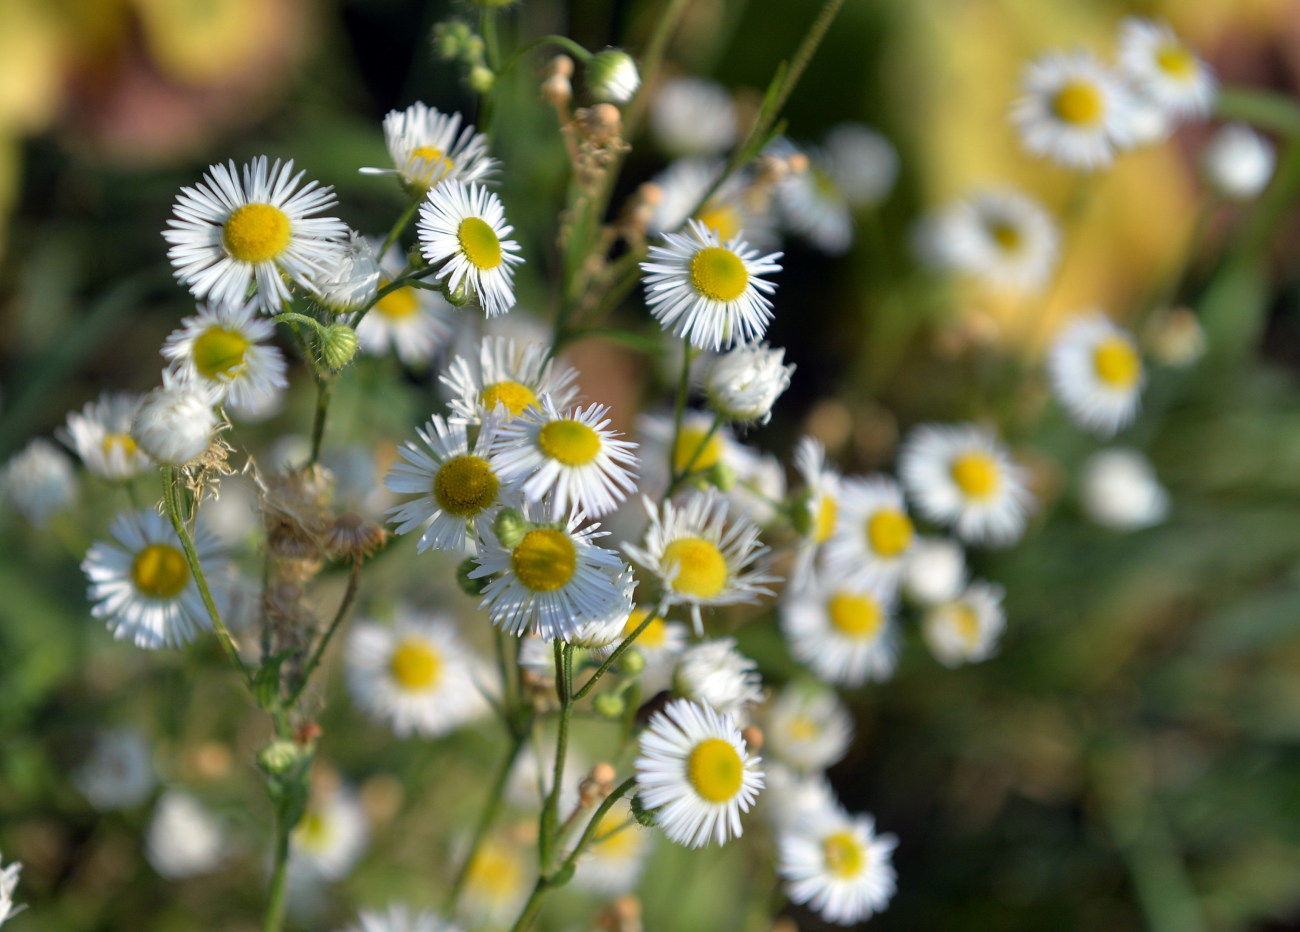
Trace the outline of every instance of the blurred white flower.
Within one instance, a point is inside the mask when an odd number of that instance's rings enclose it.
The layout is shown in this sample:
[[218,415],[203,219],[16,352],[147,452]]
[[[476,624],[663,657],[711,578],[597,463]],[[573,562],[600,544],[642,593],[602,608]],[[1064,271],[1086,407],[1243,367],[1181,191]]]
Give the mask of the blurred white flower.
[[1084,463],[1080,483],[1080,496],[1083,509],[1087,517],[1099,525],[1121,531],[1133,531],[1163,522],[1168,512],[1169,500],[1166,490],[1161,486],[1149,461],[1137,449],[1113,448],[1096,452]]
[[1243,200],[1253,198],[1262,192],[1273,176],[1276,159],[1273,144],[1244,124],[1234,123],[1222,127],[1206,145],[1201,156],[1201,165],[1206,181],[1215,192],[1228,199]]
[[178,790],[169,790],[158,801],[145,840],[146,855],[150,863],[159,874],[168,879],[179,879],[209,872],[219,866],[226,852],[224,833],[219,821],[189,794]]

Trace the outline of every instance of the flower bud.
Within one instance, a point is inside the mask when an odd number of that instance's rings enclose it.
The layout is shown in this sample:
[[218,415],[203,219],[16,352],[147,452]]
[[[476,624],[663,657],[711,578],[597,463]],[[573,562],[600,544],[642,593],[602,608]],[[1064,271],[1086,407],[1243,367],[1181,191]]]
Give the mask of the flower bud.
[[320,335],[320,360],[331,369],[337,371],[346,366],[356,354],[358,342],[355,331],[345,324],[337,323],[325,326]]
[[631,676],[635,676],[643,672],[646,666],[645,655],[634,647],[628,649],[621,654],[618,661],[619,668],[622,673]]
[[177,466],[186,464],[203,454],[209,447],[217,421],[213,410],[214,398],[207,388],[168,370],[162,373],[163,385],[147,394],[140,404],[132,424],[131,435],[140,448],[160,464]]
[[765,423],[769,420],[772,406],[789,385],[795,366],[783,364],[784,349],[771,349],[764,343],[738,346],[718,357],[709,370],[705,387],[710,403],[716,412],[729,420],[741,422],[756,421]]
[[628,102],[640,87],[640,76],[635,62],[629,54],[619,48],[608,48],[590,58],[586,65],[586,81],[592,96],[597,100],[620,104]]
[[478,564],[473,558],[467,558],[458,565],[456,573],[456,580],[460,589],[468,595],[473,596],[480,596],[491,581],[490,577],[471,578],[469,574],[478,569]]
[[468,82],[471,89],[480,94],[487,94],[492,90],[496,77],[494,72],[489,68],[483,65],[476,65],[469,70]]
[[273,776],[281,776],[289,772],[301,760],[301,751],[298,745],[290,741],[282,740],[277,740],[266,745],[257,752],[257,765],[266,773]]
[[1271,180],[1275,165],[1275,153],[1272,144],[1244,124],[1229,124],[1218,131],[1202,151],[1201,166],[1207,183],[1221,196],[1236,200],[1250,199],[1259,194]]
[[466,49],[468,41],[472,35],[469,27],[465,22],[451,21],[436,24],[433,31],[432,42],[435,53],[444,60],[453,60],[461,58]]
[[631,798],[630,807],[633,816],[640,825],[647,827],[653,827],[655,823],[655,810],[647,809],[644,804],[639,795]]
[[517,510],[510,508],[502,508],[494,522],[493,529],[502,546],[512,550],[518,546],[529,529],[528,523],[522,514]]
[[626,704],[621,696],[611,693],[602,693],[597,695],[593,701],[594,707],[597,713],[606,718],[617,719],[623,715],[626,709]]
[[319,303],[334,313],[349,313],[372,304],[379,286],[380,272],[373,249],[356,231],[350,231],[349,241],[333,266],[329,278],[306,282]]
[[948,538],[927,537],[916,540],[906,558],[903,576],[903,591],[910,600],[920,605],[929,606],[956,599],[966,584],[967,570],[964,552],[961,545]]

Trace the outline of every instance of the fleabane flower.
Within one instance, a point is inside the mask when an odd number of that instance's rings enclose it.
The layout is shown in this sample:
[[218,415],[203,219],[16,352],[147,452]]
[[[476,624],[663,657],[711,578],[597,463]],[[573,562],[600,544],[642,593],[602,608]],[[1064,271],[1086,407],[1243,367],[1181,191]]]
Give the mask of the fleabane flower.
[[344,932],[461,932],[460,926],[429,911],[413,911],[403,904],[393,903],[383,912],[368,910],[362,910],[358,913],[357,922]]
[[756,197],[752,177],[742,172],[732,173],[725,178],[702,205],[702,200],[712,189],[726,167],[719,159],[683,158],[674,161],[651,181],[659,192],[659,200],[646,226],[651,234],[680,233],[689,219],[696,219],[718,235],[719,241],[728,241],[744,232],[746,240],[756,248],[768,248],[779,243],[770,197],[765,193]]
[[824,146],[826,169],[840,191],[854,208],[872,207],[884,200],[893,188],[898,175],[899,161],[897,151],[892,143],[877,131],[858,123],[843,123],[832,128],[825,137]]
[[459,113],[445,114],[419,101],[402,111],[389,111],[383,122],[385,141],[394,165],[394,169],[362,168],[362,174],[396,174],[405,188],[415,196],[422,196],[446,179],[467,183],[485,181],[495,170],[498,162],[489,155],[487,138],[472,125],[461,126],[462,118]]
[[1271,143],[1244,123],[1234,123],[1222,126],[1208,142],[1202,152],[1200,161],[1203,175],[1210,186],[1218,195],[1234,200],[1247,200],[1261,193],[1273,177],[1276,161],[1275,149]]
[[985,660],[996,652],[998,640],[1005,626],[1005,614],[1002,604],[1004,589],[998,585],[980,581],[972,582],[956,599],[930,607],[922,620],[922,631],[925,641],[941,664],[948,667]]
[[224,829],[216,817],[189,793],[172,789],[163,794],[158,801],[145,838],[145,854],[151,865],[163,877],[174,880],[210,872],[218,867],[229,851]]
[[625,544],[623,549],[634,561],[655,574],[663,588],[662,598],[665,605],[689,605],[696,632],[703,633],[701,608],[755,602],[762,596],[772,594],[765,585],[776,580],[755,564],[769,549],[759,542],[758,528],[743,516],[729,519],[727,502],[720,494],[711,491],[693,493],[682,503],[664,502],[661,508],[644,496],[643,504],[651,520],[641,546]]
[[892,675],[898,654],[898,637],[893,620],[896,599],[893,592],[878,585],[832,578],[820,573],[801,589],[787,590],[778,607],[781,628],[793,656],[826,682],[854,688],[867,681],[884,681]]
[[705,388],[710,404],[717,413],[732,421],[767,423],[774,403],[789,386],[795,366],[783,364],[785,349],[772,349],[765,343],[738,346],[717,358],[711,365],[705,378]]
[[759,758],[750,754],[732,717],[688,700],[675,700],[653,716],[639,740],[640,755],[635,762],[638,796],[646,807],[655,810],[655,823],[676,843],[693,848],[705,847],[711,840],[721,844],[743,834],[739,814],[749,811],[763,785],[763,774],[758,768]]
[[268,402],[287,387],[286,363],[278,347],[261,345],[274,337],[274,326],[269,320],[257,316],[256,304],[200,306],[197,315],[183,319],[181,328],[169,334],[161,354],[173,364],[185,379],[208,386],[214,399],[229,402],[236,407],[257,407]]
[[1216,92],[1216,81],[1211,70],[1173,31],[1166,23],[1131,16],[1122,22],[1118,40],[1118,64],[1139,93],[1180,119],[1206,116],[1213,105]]
[[110,480],[128,479],[152,467],[153,463],[131,436],[131,423],[143,396],[130,393],[112,393],[104,392],[96,401],[87,403],[80,412],[68,413],[66,427],[58,434],[62,442],[76,452],[89,472]]
[[[121,513],[109,527],[114,543],[97,542],[90,547],[81,567],[90,582],[87,597],[93,604],[91,615],[105,621],[116,640],[130,640],[138,647],[148,650],[181,646],[195,639],[200,630],[211,630],[211,623],[181,544],[169,522],[150,509]],[[200,525],[194,535],[195,549],[210,585],[220,578],[219,542]],[[213,597],[223,602],[221,588],[214,586]]]
[[1055,395],[1072,419],[1081,426],[1103,437],[1108,437],[1131,422],[1137,413],[1144,376],[1143,364],[1133,337],[1095,310],[1077,317],[1062,330],[1051,347],[1047,362],[1048,373]]
[[869,583],[877,582],[886,589],[894,589],[898,586],[915,537],[914,525],[907,513],[902,491],[893,479],[883,475],[873,475],[866,477],[847,477],[841,483],[838,514],[833,533],[826,545],[824,557],[827,568],[837,576],[858,578]]
[[594,654],[602,660],[609,656],[618,643],[631,636],[644,622],[645,626],[631,646],[644,657],[645,666],[640,675],[645,690],[649,694],[668,687],[677,657],[687,648],[689,633],[687,626],[679,622],[666,620],[659,615],[652,615],[651,609],[636,607],[627,617],[618,638],[605,647],[595,650]]
[[352,789],[336,781],[322,782],[315,786],[302,817],[290,836],[290,885],[341,879],[349,873],[362,856],[369,838],[369,822],[361,801]]
[[172,370],[163,370],[162,385],[146,394],[137,408],[131,425],[131,437],[144,452],[158,463],[176,466],[184,465],[197,458],[208,449],[218,422],[213,408],[216,402],[215,391],[211,386]]
[[682,476],[718,472],[738,475],[745,461],[746,449],[737,442],[730,427],[725,424],[715,427],[715,416],[705,411],[688,410],[683,413],[679,430],[672,415],[643,414],[638,417],[636,424],[638,438],[641,442],[641,488],[647,495],[665,490],[672,475]]
[[894,835],[877,835],[871,815],[851,816],[836,807],[783,830],[778,837],[778,870],[792,902],[806,905],[824,919],[840,925],[854,925],[885,909],[896,890],[896,873],[890,860],[898,841]]
[[854,721],[834,690],[815,683],[795,683],[786,686],[771,704],[763,718],[764,751],[772,757],[802,773],[821,772],[842,759],[852,741]]
[[586,79],[588,87],[595,99],[620,104],[630,101],[640,86],[641,80],[635,61],[625,50],[611,47],[593,55],[586,65]]
[[369,305],[374,300],[379,284],[379,265],[372,242],[349,228],[347,241],[341,244],[340,251],[327,275],[316,278],[307,284],[318,302],[329,311],[339,314],[351,313]]
[[399,535],[421,530],[416,551],[437,550],[472,552],[475,548],[474,540],[485,536],[500,500],[501,480],[489,460],[495,425],[490,421],[479,430],[471,450],[466,425],[446,422],[440,415],[433,415],[425,427],[416,431],[418,442],[406,441],[398,450],[401,459],[393,464],[385,478],[385,487],[398,494],[418,496],[389,510],[388,515]]
[[443,264],[436,277],[446,280],[451,292],[466,291],[476,299],[488,318],[505,313],[515,305],[511,267],[523,261],[516,241],[505,239],[514,229],[506,221],[499,198],[485,187],[452,179],[442,182],[432,189],[421,204],[417,227],[423,256],[432,265]]
[[[370,355],[385,355],[391,348],[405,366],[418,366],[429,363],[440,349],[448,343],[453,331],[452,306],[437,292],[405,285],[388,292],[378,299],[357,325],[356,334],[361,349]],[[405,258],[399,246],[395,246],[379,259],[378,288],[386,287],[403,272]]]
[[198,186],[182,188],[163,236],[172,245],[168,252],[177,279],[197,297],[213,303],[239,305],[249,299],[250,286],[257,285],[253,301],[260,309],[276,312],[291,295],[283,277],[302,283],[329,276],[349,231],[338,219],[312,216],[335,206],[333,189],[311,181],[301,186],[304,172],[293,173],[293,162],[281,163],[278,159],[269,166],[263,155],[243,166],[242,175],[233,163],[212,165]]
[[1022,468],[1015,464],[1006,448],[988,431],[971,423],[951,424],[923,424],[913,429],[900,450],[898,470],[902,484],[924,518],[954,529],[958,537],[967,542],[1003,546],[1011,544],[1023,533],[1027,512],[1032,503]]
[[1040,203],[1014,188],[998,188],[975,193],[944,208],[922,222],[917,233],[919,251],[923,260],[943,272],[963,275],[994,290],[1030,294],[1040,292],[1048,283],[1056,267],[1059,253],[1059,232],[1055,223]]
[[964,549],[957,541],[941,537],[924,537],[917,540],[909,553],[903,575],[902,590],[905,597],[916,604],[926,606],[951,600],[961,592],[967,582],[967,569]]
[[[775,187],[781,218],[785,226],[799,235],[816,248],[829,255],[843,255],[852,243],[854,229],[852,210],[848,200],[832,176],[826,156],[820,149],[810,146],[802,148],[807,160],[806,170],[787,175]],[[790,154],[798,151],[790,144]]]
[[739,121],[731,96],[725,88],[707,79],[685,76],[668,80],[659,85],[651,102],[650,128],[660,146],[673,155],[715,155],[730,148],[737,140]]
[[791,506],[793,524],[801,539],[796,547],[794,564],[791,575],[791,585],[797,588],[804,585],[813,571],[816,558],[821,549],[831,538],[837,525],[843,481],[839,473],[827,465],[824,446],[814,438],[805,435],[797,442],[792,462],[804,485],[804,490]]
[[505,482],[518,486],[528,502],[539,502],[549,497],[552,522],[573,510],[592,518],[611,512],[634,489],[635,443],[617,439],[621,435],[609,428],[608,405],[592,405],[560,414],[549,399],[543,399],[541,408],[532,407],[500,427],[493,448],[492,465]]
[[452,413],[449,421],[478,425],[488,413],[504,420],[520,416],[527,410],[539,406],[541,397],[549,397],[556,409],[566,410],[578,399],[577,372],[569,365],[548,357],[547,347],[539,343],[523,342],[501,336],[487,336],[480,345],[477,360],[457,355],[439,380],[453,393],[449,403]]
[[1024,95],[1013,105],[1012,116],[1025,147],[1031,153],[1080,170],[1094,170],[1106,167],[1112,162],[1115,152],[1130,145],[1129,97],[1122,78],[1105,66],[1090,52],[1078,50],[1067,53],[1052,53],[1027,64],[1021,82]]
[[1095,523],[1119,531],[1133,531],[1152,526],[1164,520],[1169,510],[1169,495],[1160,483],[1150,462],[1139,451],[1125,448],[1113,448],[1096,452],[1084,463],[1080,480],[1080,499],[1085,514]]
[[679,656],[673,677],[674,691],[683,698],[706,705],[743,723],[748,721],[748,708],[763,699],[761,679],[755,662],[739,653],[734,638],[717,638],[691,646]]
[[0,491],[9,505],[21,513],[27,521],[35,527],[42,527],[47,519],[70,504],[78,491],[74,464],[57,445],[41,436],[33,439],[0,468]]
[[645,276],[646,301],[661,326],[698,347],[716,350],[761,339],[772,317],[770,296],[776,284],[761,277],[779,271],[780,252],[761,256],[739,236],[724,242],[699,220],[689,220],[686,234],[664,233],[664,245],[649,247],[649,261],[640,264]]

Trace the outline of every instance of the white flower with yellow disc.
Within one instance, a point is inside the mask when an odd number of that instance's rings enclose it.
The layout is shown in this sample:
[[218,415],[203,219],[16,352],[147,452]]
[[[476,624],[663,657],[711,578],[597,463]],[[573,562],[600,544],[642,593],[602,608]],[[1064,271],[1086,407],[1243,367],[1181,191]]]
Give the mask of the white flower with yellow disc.
[[505,313],[515,305],[511,267],[523,262],[517,242],[505,239],[514,229],[506,221],[500,200],[483,186],[448,179],[431,189],[421,205],[417,227],[422,253],[430,265],[442,265],[436,276],[445,280],[451,292],[465,292],[476,300],[488,318]]
[[1185,119],[1206,116],[1213,106],[1217,87],[1213,71],[1173,31],[1166,23],[1130,16],[1121,23],[1117,56],[1120,67],[1139,92],[1176,118]]
[[745,448],[735,440],[732,429],[724,423],[714,428],[715,416],[705,411],[687,410],[683,415],[679,431],[672,415],[642,415],[637,418],[636,431],[641,444],[641,488],[647,494],[659,494],[668,487],[670,475],[707,474],[716,470],[737,475],[748,462]]
[[760,249],[776,247],[779,241],[769,197],[756,198],[748,195],[752,179],[743,173],[732,173],[705,202],[701,203],[725,168],[722,160],[695,158],[675,160],[651,182],[659,189],[659,200],[647,226],[650,234],[679,233],[690,218],[697,220],[716,234],[721,241],[728,241],[744,232],[747,242]]
[[503,420],[519,416],[530,408],[539,406],[541,398],[549,396],[555,407],[561,410],[569,408],[578,398],[577,373],[571,366],[548,356],[548,348],[540,343],[522,342],[503,336],[488,336],[480,344],[477,361],[457,355],[439,380],[450,390],[451,422],[479,424],[487,414],[494,413]]
[[1005,626],[1005,612],[1002,605],[1005,590],[996,584],[977,581],[970,584],[957,598],[930,608],[922,621],[922,631],[925,641],[938,661],[948,667],[985,660],[995,654],[998,640]]
[[183,319],[181,328],[171,333],[162,347],[162,354],[185,378],[211,387],[213,399],[229,402],[232,406],[255,408],[272,400],[287,387],[286,364],[279,348],[263,344],[274,337],[274,325],[268,320],[258,316],[255,304],[199,306],[197,315]]
[[137,394],[104,392],[96,401],[87,403],[80,412],[69,413],[65,430],[58,432],[59,439],[79,456],[88,471],[103,478],[114,480],[128,479],[153,467],[153,462],[131,436],[132,422],[143,396]]
[[1056,224],[1039,202],[1013,188],[996,188],[975,193],[941,209],[918,225],[917,246],[923,260],[943,272],[963,275],[994,290],[1028,294],[1040,292],[1049,282],[1057,264],[1060,238]]
[[465,183],[486,180],[495,170],[498,162],[489,155],[487,137],[470,124],[461,127],[462,118],[459,113],[445,114],[418,101],[403,111],[389,111],[383,122],[385,141],[395,169],[363,168],[361,172],[367,174],[396,174],[411,193],[421,196],[444,180],[452,179]]
[[854,688],[867,681],[884,681],[892,675],[898,655],[898,635],[893,620],[896,599],[894,592],[879,585],[832,578],[820,573],[801,589],[787,591],[779,606],[780,626],[793,656],[826,682]]
[[1132,144],[1129,93],[1122,77],[1105,66],[1090,52],[1079,50],[1068,53],[1053,53],[1027,64],[1021,83],[1024,94],[1013,106],[1012,115],[1026,149],[1033,155],[1049,158],[1066,166],[1083,170],[1095,170],[1109,166],[1117,150]]
[[789,683],[771,704],[762,719],[765,753],[802,773],[809,773],[824,770],[841,760],[852,742],[853,734],[853,719],[835,691],[815,682]]
[[825,920],[845,926],[858,924],[886,908],[896,889],[896,873],[891,861],[897,837],[876,834],[873,817],[869,815],[851,816],[836,806],[782,831],[778,839],[778,871],[792,902],[806,905]]
[[842,479],[837,471],[827,466],[825,449],[821,442],[810,436],[803,436],[797,443],[792,462],[804,485],[801,495],[791,505],[794,527],[801,538],[796,547],[794,565],[791,574],[791,586],[798,588],[806,584],[813,570],[818,552],[830,539],[836,528],[839,514]]
[[1076,318],[1064,328],[1053,343],[1047,359],[1048,373],[1055,395],[1072,419],[1081,426],[1103,437],[1108,437],[1133,421],[1138,409],[1144,380],[1144,367],[1134,339],[1131,334],[1115,325],[1099,312],[1091,311]]
[[839,508],[834,531],[824,550],[825,567],[835,576],[856,578],[892,590],[898,586],[915,538],[914,525],[907,513],[902,490],[892,478],[879,474],[866,477],[847,477],[840,484]]

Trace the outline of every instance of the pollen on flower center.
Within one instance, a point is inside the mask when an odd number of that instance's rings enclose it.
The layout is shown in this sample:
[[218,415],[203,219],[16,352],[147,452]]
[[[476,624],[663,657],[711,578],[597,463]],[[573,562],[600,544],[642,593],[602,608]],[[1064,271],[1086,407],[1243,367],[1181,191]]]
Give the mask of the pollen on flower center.
[[[400,320],[409,318],[415,315],[420,307],[414,289],[408,286],[393,290],[377,300],[372,309],[393,320]],[[380,281],[380,288],[386,287],[390,282]]]
[[826,542],[833,533],[838,515],[838,504],[834,497],[828,494],[823,494],[816,510],[813,533],[813,539],[815,543],[820,544]]
[[694,217],[719,236],[720,240],[727,241],[736,237],[741,231],[741,221],[739,213],[733,206],[723,203],[709,203]]
[[425,186],[432,186],[447,177],[454,169],[454,163],[439,148],[432,146],[418,146],[411,150],[408,160],[407,174],[414,181]]
[[1059,88],[1052,98],[1051,105],[1054,115],[1061,121],[1076,126],[1092,126],[1099,122],[1104,115],[1105,101],[1101,90],[1092,82],[1081,80],[1074,80],[1066,83]]
[[543,528],[529,531],[512,553],[512,564],[515,575],[528,588],[537,592],[548,592],[561,588],[570,581],[576,569],[576,548],[567,534],[557,530]]
[[[649,623],[634,642],[637,646],[655,648],[664,646],[666,639],[666,625],[663,619],[656,616]],[[649,613],[646,609],[638,608],[631,613],[624,627],[623,638],[629,637],[644,621]]]
[[953,626],[959,636],[969,649],[973,649],[977,644],[980,634],[980,620],[976,611],[964,602],[955,602],[950,605],[951,618]]
[[683,426],[674,447],[673,458],[674,471],[680,474],[686,472],[688,465],[692,471],[704,471],[710,469],[720,461],[722,456],[722,441],[716,434],[708,438],[706,429]]
[[873,551],[883,557],[894,557],[907,550],[913,538],[913,525],[907,515],[898,509],[882,508],[872,515],[867,523],[867,539]]
[[1023,235],[1018,227],[1006,221],[993,221],[988,224],[986,229],[989,235],[997,244],[1002,251],[1009,253],[1017,252],[1023,244]]
[[157,599],[170,599],[178,595],[185,587],[189,579],[190,571],[184,555],[176,548],[167,544],[151,544],[140,551],[134,558],[131,569],[131,578],[136,589],[145,596]]
[[1000,481],[1000,472],[998,464],[994,458],[986,453],[978,451],[971,451],[956,457],[951,466],[951,477],[965,495],[974,499],[987,499],[995,493]]
[[828,872],[840,878],[848,878],[860,875],[865,865],[866,853],[851,832],[843,831],[828,835],[822,842],[825,865]]
[[723,247],[706,247],[696,253],[690,263],[690,280],[696,291],[708,298],[722,302],[731,302],[740,297],[748,287],[749,277],[745,265],[736,254]]
[[452,458],[443,463],[434,478],[432,492],[441,509],[456,516],[468,518],[479,514],[496,500],[499,485],[499,481],[484,458],[468,454]]
[[696,793],[708,802],[722,803],[733,799],[742,786],[743,778],[743,763],[739,753],[729,742],[719,738],[707,738],[695,746],[690,753],[687,763],[687,779]]
[[502,255],[500,240],[489,224],[480,218],[471,216],[462,220],[458,228],[457,237],[461,250],[471,264],[480,270],[491,270],[501,265]]
[[587,425],[573,419],[561,419],[546,424],[538,433],[538,445],[545,454],[565,465],[572,466],[586,465],[596,458],[601,449],[601,440],[596,431]]
[[878,633],[885,619],[878,602],[869,596],[841,592],[833,595],[828,604],[828,612],[831,625],[839,632],[853,639],[871,639]]
[[673,541],[664,548],[662,563],[665,570],[672,578],[672,587],[677,591],[698,598],[711,598],[722,592],[727,582],[728,570],[726,560],[717,546],[709,541],[696,537],[684,537]]
[[291,230],[288,216],[281,209],[269,204],[254,203],[239,207],[223,222],[222,239],[227,251],[233,258],[244,262],[257,263],[273,260],[283,252],[289,243]]
[[485,386],[480,392],[479,400],[482,405],[490,410],[495,408],[497,404],[504,404],[512,416],[518,416],[527,408],[536,406],[538,401],[534,392],[526,386],[516,381],[502,381]]
[[1182,81],[1188,81],[1195,77],[1197,69],[1197,62],[1195,57],[1186,47],[1176,43],[1170,43],[1161,47],[1155,54],[1155,61],[1160,70],[1172,78]]
[[1120,390],[1131,389],[1139,379],[1141,372],[1141,363],[1137,353],[1131,343],[1122,337],[1112,336],[1098,343],[1093,354],[1094,369],[1099,379],[1109,387]]
[[231,374],[244,365],[246,352],[250,344],[238,331],[219,326],[212,326],[194,340],[192,351],[193,362],[199,373],[208,379],[215,380]]
[[389,662],[389,668],[394,680],[402,687],[410,691],[426,690],[434,686],[440,677],[442,669],[442,658],[429,642],[419,639],[408,639],[401,642],[393,652]]
[[122,449],[124,457],[130,458],[138,449],[137,443],[129,434],[119,433],[109,433],[104,436],[101,445],[104,456],[111,456],[115,449]]

